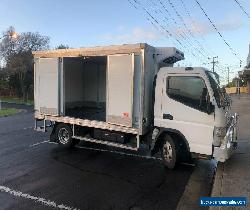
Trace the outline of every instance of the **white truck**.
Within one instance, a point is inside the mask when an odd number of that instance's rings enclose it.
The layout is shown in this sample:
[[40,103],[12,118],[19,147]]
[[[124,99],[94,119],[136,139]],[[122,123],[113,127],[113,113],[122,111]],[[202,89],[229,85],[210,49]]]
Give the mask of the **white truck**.
[[169,168],[174,168],[177,163],[188,157],[205,158],[213,158],[223,162],[228,159],[237,145],[236,127],[238,115],[230,113],[230,108],[226,106],[216,76],[207,69],[199,67],[173,67],[174,63],[184,59],[184,54],[175,48],[167,47],[153,47],[147,44],[139,44],[126,45],[40,51],[33,52],[34,58],[35,129],[45,131],[52,125],[50,139],[62,146],[70,148],[82,141],[92,142],[98,144],[103,144],[113,147],[126,149],[126,152],[146,150],[149,156],[160,155],[165,165]]

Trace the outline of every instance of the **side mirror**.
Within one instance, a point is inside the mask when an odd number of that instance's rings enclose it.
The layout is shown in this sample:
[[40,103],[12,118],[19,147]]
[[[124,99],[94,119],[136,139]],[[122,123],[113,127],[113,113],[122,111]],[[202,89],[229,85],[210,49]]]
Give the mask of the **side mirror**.
[[207,107],[207,112],[209,115],[215,111],[215,106],[211,103],[213,102],[208,102]]

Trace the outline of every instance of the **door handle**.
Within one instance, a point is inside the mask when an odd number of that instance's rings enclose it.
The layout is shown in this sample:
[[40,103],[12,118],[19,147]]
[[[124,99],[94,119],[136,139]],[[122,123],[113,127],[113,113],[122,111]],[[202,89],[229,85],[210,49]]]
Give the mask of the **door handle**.
[[173,116],[170,114],[163,114],[163,119],[173,120]]

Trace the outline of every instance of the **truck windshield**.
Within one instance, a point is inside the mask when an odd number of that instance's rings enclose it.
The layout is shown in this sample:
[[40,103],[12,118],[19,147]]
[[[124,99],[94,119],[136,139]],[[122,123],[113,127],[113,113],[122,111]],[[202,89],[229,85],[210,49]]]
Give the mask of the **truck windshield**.
[[214,73],[210,72],[211,71],[206,71],[206,73],[209,79],[211,86],[213,90],[215,99],[219,108],[223,105],[223,94],[221,93],[219,83],[217,78]]

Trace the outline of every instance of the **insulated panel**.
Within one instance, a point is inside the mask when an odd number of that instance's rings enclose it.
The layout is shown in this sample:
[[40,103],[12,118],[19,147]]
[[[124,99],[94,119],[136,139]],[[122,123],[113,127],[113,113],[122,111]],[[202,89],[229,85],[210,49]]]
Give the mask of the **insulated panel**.
[[112,55],[108,57],[108,73],[107,90],[108,94],[107,107],[107,122],[132,127],[132,115],[133,93],[133,53],[128,55]]
[[107,69],[106,65],[99,65],[99,69],[98,73],[99,83],[98,88],[99,86],[98,95],[98,102],[106,102],[106,69]]
[[83,85],[84,89],[84,101],[89,102],[97,102],[98,100],[98,73],[99,69],[98,68],[98,64],[92,63],[88,63],[84,64],[84,73],[83,77],[84,81]]
[[[143,119],[144,123],[143,124],[143,133],[147,127],[151,124],[154,118],[154,112],[153,108],[154,102],[154,90],[155,92],[153,85],[155,76],[157,73],[159,69],[156,62],[156,57],[154,56],[156,53],[154,48],[152,47],[148,47],[145,51],[144,72],[144,97],[142,113],[143,111]],[[157,97],[156,100],[158,100]]]
[[106,102],[106,66],[105,64],[93,63],[86,63],[85,65],[84,63],[83,76],[83,89],[84,91],[83,98],[85,102],[93,102],[97,103],[102,102]]
[[68,104],[78,102],[82,102],[83,100],[83,80],[82,76],[83,68],[83,63],[81,59],[77,58],[64,58],[64,66],[65,80],[65,102]]
[[59,58],[41,58],[36,61],[35,68],[36,66],[35,73],[36,78],[35,81],[35,94],[36,96],[35,101],[36,99],[35,106],[36,110],[40,111],[40,113],[50,115],[58,115],[59,113],[59,62]]

